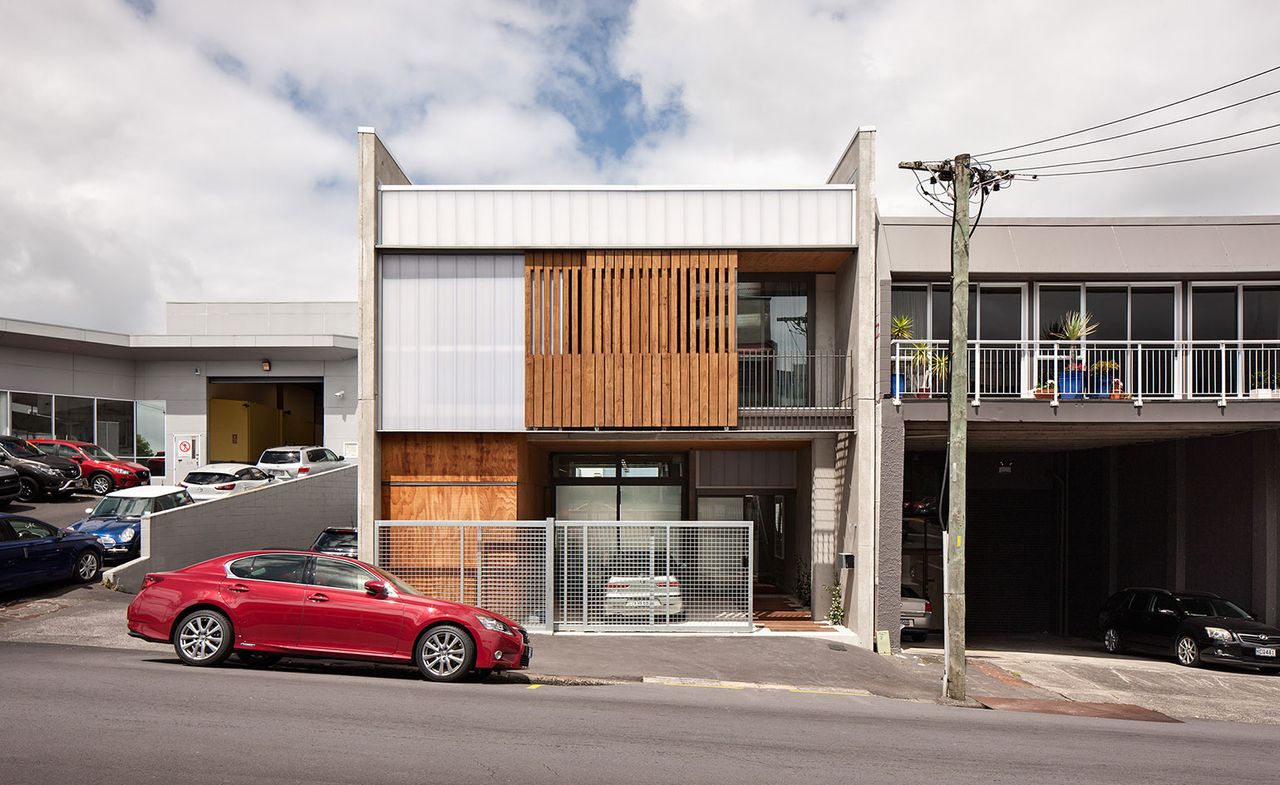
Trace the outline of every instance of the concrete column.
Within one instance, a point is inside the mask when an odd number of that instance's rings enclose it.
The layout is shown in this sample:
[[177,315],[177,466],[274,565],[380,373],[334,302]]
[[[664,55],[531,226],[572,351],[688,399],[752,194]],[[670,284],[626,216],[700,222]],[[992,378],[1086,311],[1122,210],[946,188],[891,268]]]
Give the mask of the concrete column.
[[1251,611],[1266,623],[1273,625],[1280,624],[1280,431],[1264,431],[1254,435],[1252,558],[1252,586]]
[[900,636],[902,566],[902,516],[905,452],[905,432],[902,414],[887,400],[879,404],[880,413],[878,475],[879,490],[878,507],[877,576],[875,629],[889,631],[893,651],[901,649]]
[[378,138],[373,128],[361,127],[358,131],[358,231],[359,238],[358,279],[358,303],[359,339],[357,416],[359,469],[357,517],[360,559],[373,561],[374,522],[380,515],[381,490],[380,483],[381,470],[378,437],[379,330],[380,318],[377,255],[379,205],[379,188],[381,184],[410,184],[409,180]]
[[809,479],[811,491],[810,503],[812,528],[810,552],[811,578],[811,609],[814,619],[825,619],[830,603],[830,595],[824,588],[836,579],[837,530],[839,522],[839,488],[836,465],[836,441],[834,437],[825,436],[813,439],[809,464],[811,473]]
[[1118,449],[1112,446],[1108,451],[1108,575],[1108,594],[1115,594],[1119,589],[1119,527],[1120,529],[1118,502],[1119,487],[1118,476]]

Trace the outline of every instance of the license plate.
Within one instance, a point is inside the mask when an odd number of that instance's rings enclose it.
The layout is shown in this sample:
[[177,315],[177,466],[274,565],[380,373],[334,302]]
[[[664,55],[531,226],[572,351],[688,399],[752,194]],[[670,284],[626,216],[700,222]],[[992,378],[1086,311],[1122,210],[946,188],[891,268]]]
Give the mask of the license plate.
[[1274,648],[1267,647],[1269,648],[1257,648],[1255,651],[1256,655],[1260,657],[1277,657],[1277,650]]
[[910,627],[914,626],[914,620],[907,618],[901,618],[901,627]]

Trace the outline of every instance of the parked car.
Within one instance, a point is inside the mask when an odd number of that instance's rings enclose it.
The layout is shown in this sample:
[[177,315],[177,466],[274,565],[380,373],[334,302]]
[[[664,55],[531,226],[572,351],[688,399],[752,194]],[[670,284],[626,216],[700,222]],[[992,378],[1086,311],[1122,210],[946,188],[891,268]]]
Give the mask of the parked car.
[[104,548],[107,559],[131,560],[138,557],[140,550],[141,519],[145,516],[195,503],[187,490],[176,486],[150,485],[113,492],[99,500],[96,506],[85,510],[86,517],[70,525],[69,530],[93,534]]
[[34,501],[48,495],[69,495],[78,490],[87,490],[87,483],[76,463],[64,458],[47,455],[24,439],[11,436],[0,436],[0,464],[19,472],[19,499],[24,502]]
[[131,461],[121,460],[104,449],[93,443],[69,440],[32,439],[28,441],[44,453],[67,459],[77,464],[88,483],[89,489],[95,494],[104,496],[114,490],[151,484],[151,473],[145,466]]
[[179,485],[187,489],[192,498],[199,501],[217,498],[263,486],[273,481],[274,477],[253,466],[236,463],[217,463],[203,466],[189,472]]
[[0,514],[0,590],[8,590],[71,578],[84,582],[92,581],[98,575],[104,560],[103,548],[91,534],[64,531],[37,519],[21,515]]
[[311,547],[310,551],[334,555],[339,555],[356,558],[358,550],[358,539],[357,530],[353,528],[344,528],[330,527],[323,530]]
[[285,655],[414,663],[428,681],[455,682],[472,673],[485,677],[492,669],[519,669],[528,665],[533,653],[525,630],[502,616],[480,608],[424,596],[389,573],[353,559],[307,552],[281,551],[252,551],[222,556],[175,571],[148,574],[127,612],[129,635],[154,642],[171,643],[182,662],[195,666],[215,666],[235,653],[244,664],[269,667]]
[[933,610],[931,602],[926,599],[913,587],[906,585],[901,585],[901,634],[903,639],[916,642],[922,642],[926,640],[928,630],[933,627]]
[[647,618],[652,614],[665,617],[674,617],[684,612],[680,581],[674,575],[653,573],[666,571],[668,562],[665,550],[652,554],[647,550],[616,552],[605,565],[606,578],[601,611],[607,616],[634,616]]
[[1105,650],[1114,653],[1126,650],[1143,651],[1171,656],[1181,665],[1195,667],[1204,662],[1251,666],[1266,669],[1280,669],[1280,629],[1262,623],[1233,603],[1215,594],[1200,592],[1176,592],[1152,588],[1130,588],[1117,593],[1107,600],[1099,615],[1099,624]]
[[343,465],[344,458],[323,447],[315,446],[283,446],[265,450],[258,461],[258,468],[278,478],[293,478],[310,473],[318,473],[335,469]]
[[0,465],[0,510],[8,507],[12,501],[18,498],[20,494],[20,476],[17,471],[6,466]]

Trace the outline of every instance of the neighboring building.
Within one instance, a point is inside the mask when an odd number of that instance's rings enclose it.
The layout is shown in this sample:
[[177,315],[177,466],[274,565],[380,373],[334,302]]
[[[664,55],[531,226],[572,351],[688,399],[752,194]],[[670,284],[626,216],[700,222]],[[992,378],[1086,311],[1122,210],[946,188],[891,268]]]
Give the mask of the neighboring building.
[[[166,472],[155,481],[180,479],[187,469],[208,461],[255,461],[262,449],[284,443],[322,444],[355,460],[356,346],[356,308],[354,303],[168,303],[165,335],[128,335],[0,318],[0,433],[30,438],[50,437],[94,442],[120,457],[143,460],[165,453]],[[177,457],[180,442],[191,443],[189,457]]]

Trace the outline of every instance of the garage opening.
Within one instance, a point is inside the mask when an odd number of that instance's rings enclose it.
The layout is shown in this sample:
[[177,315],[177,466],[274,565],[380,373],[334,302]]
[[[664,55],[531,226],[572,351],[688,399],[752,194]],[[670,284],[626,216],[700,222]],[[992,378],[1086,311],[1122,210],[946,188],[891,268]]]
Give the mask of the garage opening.
[[323,380],[318,378],[273,379],[269,381],[254,379],[211,379],[208,384],[208,461],[213,462],[232,462],[255,463],[263,451],[269,448],[289,444],[304,445],[323,444]]

